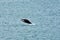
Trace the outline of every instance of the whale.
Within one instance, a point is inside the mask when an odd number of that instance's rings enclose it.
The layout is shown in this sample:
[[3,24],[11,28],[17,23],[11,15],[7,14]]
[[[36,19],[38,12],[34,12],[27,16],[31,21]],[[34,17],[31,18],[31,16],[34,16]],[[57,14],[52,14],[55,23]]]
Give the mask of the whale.
[[29,19],[24,18],[20,20],[25,24],[30,25],[36,25],[29,20]]

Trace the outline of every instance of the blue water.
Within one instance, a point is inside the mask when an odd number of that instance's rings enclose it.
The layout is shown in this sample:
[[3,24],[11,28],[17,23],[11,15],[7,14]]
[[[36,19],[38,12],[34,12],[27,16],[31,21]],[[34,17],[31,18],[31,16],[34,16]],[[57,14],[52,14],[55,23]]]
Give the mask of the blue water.
[[[0,0],[0,40],[60,40],[60,0]],[[36,25],[30,26],[31,25],[26,25],[22,24],[20,20],[22,19],[20,18],[25,18],[29,19],[34,23],[36,23]]]

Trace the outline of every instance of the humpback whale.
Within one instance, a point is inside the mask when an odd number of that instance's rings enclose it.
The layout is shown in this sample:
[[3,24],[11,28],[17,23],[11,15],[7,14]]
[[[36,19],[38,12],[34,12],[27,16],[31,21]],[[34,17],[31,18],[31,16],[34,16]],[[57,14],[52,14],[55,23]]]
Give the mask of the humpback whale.
[[25,18],[24,18],[20,20],[24,23],[22,24],[29,25],[35,25],[35,23],[33,23],[29,20]]
[[28,24],[33,24],[27,19],[21,19],[21,21]]

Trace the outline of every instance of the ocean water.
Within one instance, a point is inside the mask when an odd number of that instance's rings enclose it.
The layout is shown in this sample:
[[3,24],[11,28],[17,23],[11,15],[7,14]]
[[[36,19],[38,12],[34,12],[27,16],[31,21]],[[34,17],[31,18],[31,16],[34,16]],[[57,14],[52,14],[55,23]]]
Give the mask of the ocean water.
[[[0,40],[60,40],[60,0],[0,0]],[[26,25],[21,23],[21,19],[24,18],[30,19],[31,22],[37,24],[35,25]]]

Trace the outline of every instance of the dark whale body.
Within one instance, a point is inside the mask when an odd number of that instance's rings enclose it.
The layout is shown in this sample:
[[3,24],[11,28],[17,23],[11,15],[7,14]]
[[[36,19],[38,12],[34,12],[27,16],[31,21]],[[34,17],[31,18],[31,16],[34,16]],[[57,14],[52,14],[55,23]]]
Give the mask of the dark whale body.
[[29,24],[33,24],[27,19],[21,19],[23,22]]

